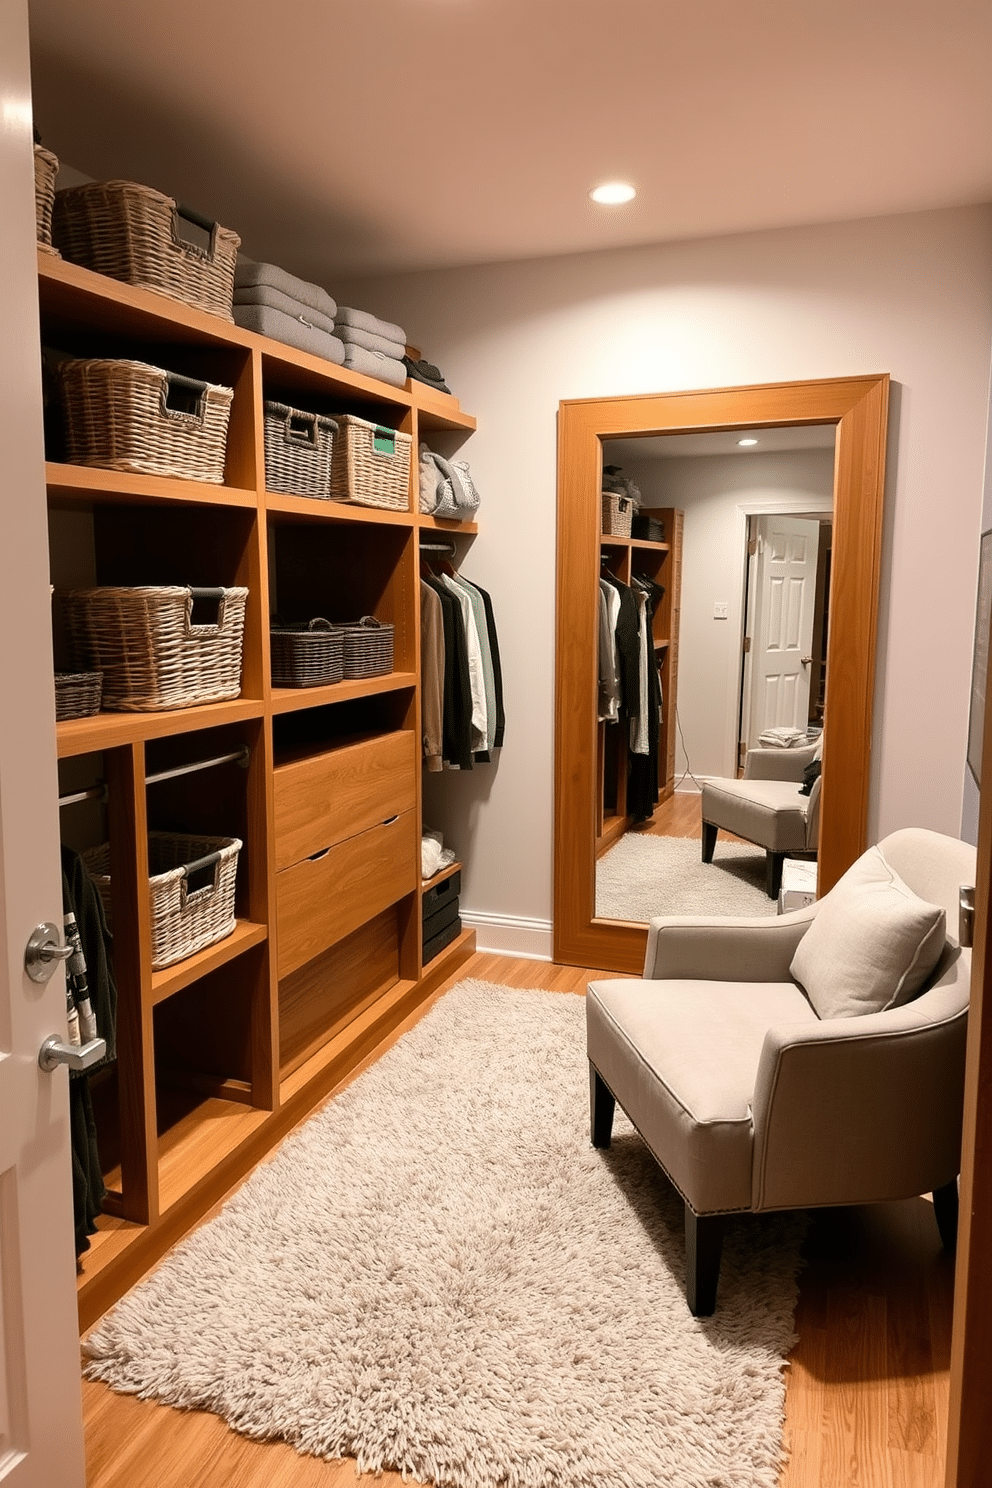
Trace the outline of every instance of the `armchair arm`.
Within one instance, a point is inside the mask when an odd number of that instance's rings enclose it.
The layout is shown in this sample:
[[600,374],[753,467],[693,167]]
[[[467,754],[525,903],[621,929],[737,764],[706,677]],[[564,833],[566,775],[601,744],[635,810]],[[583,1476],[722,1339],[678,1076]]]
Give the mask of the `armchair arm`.
[[789,968],[796,948],[817,910],[816,903],[788,914],[758,918],[693,916],[661,917],[650,920],[643,976],[648,980],[671,979],[772,982],[790,980]]
[[746,751],[744,779],[768,779],[791,780],[801,784],[806,766],[812,761],[819,746],[819,740],[805,746],[790,748],[756,746]]
[[952,1180],[959,1169],[967,1018],[967,1007],[959,1003],[937,1021],[922,1015],[916,1004],[877,1014],[776,1027],[767,1032],[758,1067],[752,1107],[754,1134],[752,1208],[759,1210],[879,1201],[927,1192]]

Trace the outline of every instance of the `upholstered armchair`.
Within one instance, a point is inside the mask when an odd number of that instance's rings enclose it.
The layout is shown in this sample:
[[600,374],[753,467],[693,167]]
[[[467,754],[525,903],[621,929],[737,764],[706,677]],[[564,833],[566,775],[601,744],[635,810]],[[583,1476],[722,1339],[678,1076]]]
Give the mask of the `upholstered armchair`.
[[821,739],[801,748],[756,748],[748,750],[743,779],[715,778],[704,781],[701,800],[702,828],[702,862],[711,864],[719,828],[764,848],[767,855],[766,889],[771,898],[778,897],[784,857],[790,853],[816,853],[818,845],[820,780],[815,781],[808,796],[800,792],[807,766],[821,754]]
[[618,1101],[685,1202],[686,1296],[695,1316],[715,1310],[724,1221],[728,1214],[867,1203],[932,1193],[940,1238],[950,1248],[955,1235],[971,953],[957,942],[959,886],[974,883],[975,850],[967,844],[919,828],[893,833],[863,856],[827,895],[807,908],[768,919],[675,917],[651,921],[643,978],[594,981],[586,993],[593,1146],[609,1147],[615,1106]]

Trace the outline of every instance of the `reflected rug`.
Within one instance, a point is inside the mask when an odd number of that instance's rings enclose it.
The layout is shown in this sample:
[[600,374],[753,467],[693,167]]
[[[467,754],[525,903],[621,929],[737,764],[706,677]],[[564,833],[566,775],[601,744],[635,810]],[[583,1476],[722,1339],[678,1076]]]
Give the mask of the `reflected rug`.
[[700,839],[666,837],[629,832],[596,863],[596,914],[603,918],[645,921],[657,915],[698,914],[761,916],[777,914],[777,903],[765,893],[766,855],[763,849],[751,845],[718,839],[712,863],[702,864]]
[[466,980],[448,993],[412,1031],[288,1139],[210,1221],[186,1239],[98,1325],[86,1342],[89,1377],[175,1406],[209,1409],[252,1438],[283,1438],[307,1454],[356,1457],[362,1470],[393,1469],[446,1488],[774,1488],[779,1481],[784,1394],[783,1362],[791,1346],[802,1221],[793,1216],[738,1217],[729,1221],[716,1316],[695,1321],[683,1302],[683,1205],[619,1111],[614,1146],[606,1153],[589,1146],[583,998]]

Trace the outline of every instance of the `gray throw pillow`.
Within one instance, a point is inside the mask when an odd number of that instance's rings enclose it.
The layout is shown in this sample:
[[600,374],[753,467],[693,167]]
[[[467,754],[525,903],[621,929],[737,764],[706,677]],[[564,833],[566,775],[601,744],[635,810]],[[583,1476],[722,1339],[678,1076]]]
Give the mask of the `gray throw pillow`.
[[941,956],[945,941],[945,909],[918,898],[887,864],[878,848],[873,846],[847,872],[821,902],[816,915],[797,948],[790,969],[821,1019],[854,1016],[881,1011],[907,1003],[920,992]]

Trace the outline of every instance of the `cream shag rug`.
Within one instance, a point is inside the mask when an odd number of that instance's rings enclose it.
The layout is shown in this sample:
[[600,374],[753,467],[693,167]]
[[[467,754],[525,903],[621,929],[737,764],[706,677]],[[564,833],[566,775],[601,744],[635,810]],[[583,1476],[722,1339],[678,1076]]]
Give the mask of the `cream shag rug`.
[[701,862],[701,840],[635,833],[626,833],[596,864],[596,912],[598,917],[643,922],[660,915],[689,914],[744,916],[770,916],[777,913],[777,903],[765,892],[766,854],[762,848],[718,839],[712,864]]
[[422,1482],[466,1488],[774,1488],[778,1484],[784,1394],[783,1359],[792,1345],[800,1221],[744,1216],[729,1224],[716,1316],[694,1321],[683,1302],[683,1205],[619,1112],[613,1149],[600,1153],[589,1146],[583,999],[467,981],[458,985],[386,1055],[286,1141],[211,1222],[190,1236],[98,1326],[87,1342],[89,1377],[177,1406],[210,1409],[249,1437],[286,1439],[303,1452],[408,1472]]

